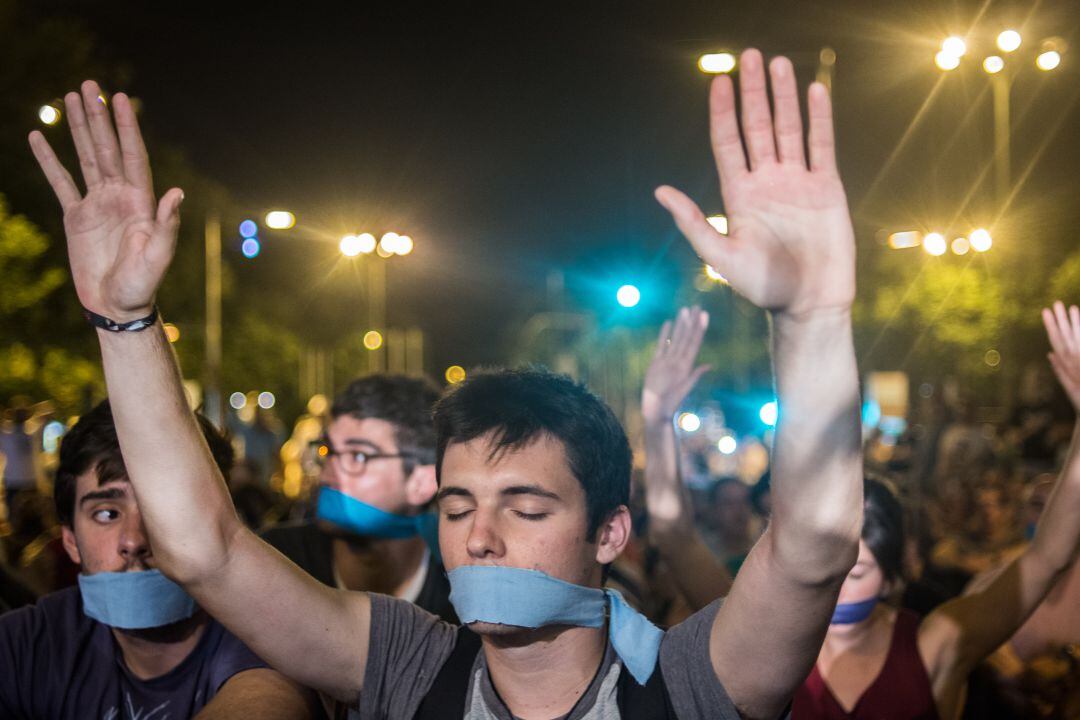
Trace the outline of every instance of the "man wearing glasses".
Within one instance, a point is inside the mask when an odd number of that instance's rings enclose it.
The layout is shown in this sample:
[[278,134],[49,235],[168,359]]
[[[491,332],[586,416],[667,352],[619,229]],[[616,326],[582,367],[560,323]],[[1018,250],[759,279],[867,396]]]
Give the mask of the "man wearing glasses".
[[263,538],[316,579],[331,587],[376,592],[402,598],[449,621],[457,619],[449,602],[449,585],[438,555],[435,517],[426,510],[437,489],[435,477],[435,437],[430,410],[440,394],[427,380],[396,375],[379,374],[357,379],[334,399],[330,421],[321,440],[312,444],[310,451],[321,468],[316,520],[277,526],[266,531]]

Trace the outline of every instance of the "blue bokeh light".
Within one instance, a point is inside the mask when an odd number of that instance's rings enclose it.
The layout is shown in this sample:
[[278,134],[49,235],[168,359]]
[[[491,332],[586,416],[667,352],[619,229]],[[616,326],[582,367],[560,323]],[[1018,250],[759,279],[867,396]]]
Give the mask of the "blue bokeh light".
[[259,241],[254,238],[246,238],[241,245],[241,253],[247,258],[254,258],[260,253],[261,247]]
[[258,229],[257,223],[253,220],[247,219],[240,223],[239,229],[241,237],[246,238],[253,238],[257,235]]

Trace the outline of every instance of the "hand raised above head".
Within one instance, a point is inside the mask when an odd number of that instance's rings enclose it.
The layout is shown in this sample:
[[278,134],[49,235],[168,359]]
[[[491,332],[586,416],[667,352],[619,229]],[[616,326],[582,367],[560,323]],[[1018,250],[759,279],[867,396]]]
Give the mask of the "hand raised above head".
[[642,414],[647,422],[669,422],[697,381],[710,368],[706,366],[694,366],[708,325],[709,315],[698,307],[680,309],[675,320],[665,322],[660,332],[656,349],[645,378],[642,399]]
[[807,160],[794,70],[789,60],[778,56],[769,64],[775,117],[769,107],[764,61],[759,50],[744,51],[740,61],[740,90],[742,97],[742,132],[737,119],[733,81],[726,74],[713,81],[710,98],[711,141],[730,231],[726,236],[715,231],[695,202],[673,187],[663,186],[655,194],[704,261],[718,270],[736,290],[761,307],[799,317],[819,311],[849,311],[855,295],[854,236],[846,198],[836,167],[830,98],[824,86],[815,82],[809,89],[809,165]]
[[1043,309],[1042,316],[1052,349],[1049,359],[1054,372],[1074,407],[1080,413],[1080,308],[1074,305],[1067,309],[1063,303],[1059,301],[1054,303],[1053,309]]
[[28,136],[32,150],[62,206],[72,274],[79,300],[85,308],[121,323],[147,315],[154,304],[155,293],[173,256],[179,224],[179,207],[184,194],[174,187],[155,203],[149,160],[129,97],[119,92],[112,98],[116,124],[115,130],[97,82],[85,81],[80,93],[72,92],[65,97],[66,113],[86,188],[83,196],[41,132],[35,131]]

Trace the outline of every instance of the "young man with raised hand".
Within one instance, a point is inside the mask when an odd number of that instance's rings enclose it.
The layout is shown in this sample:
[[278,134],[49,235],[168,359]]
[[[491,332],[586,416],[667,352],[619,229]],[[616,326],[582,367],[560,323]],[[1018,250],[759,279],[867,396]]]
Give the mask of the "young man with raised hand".
[[[203,719],[245,716],[282,719],[314,717],[314,695],[272,670],[236,638],[206,614],[185,591],[159,572],[128,478],[107,400],[82,417],[62,440],[54,496],[64,548],[81,570],[78,586],[51,593],[31,605],[0,617],[0,718],[30,720],[100,718],[188,718],[198,712]],[[232,462],[232,447],[204,418],[199,421],[217,469],[226,471]]]
[[[438,411],[440,544],[458,614],[481,639],[482,649],[469,661],[468,635],[399,600],[326,588],[269,548],[238,521],[183,396],[175,361],[157,319],[154,297],[174,251],[182,193],[173,188],[156,205],[146,155],[127,96],[113,96],[118,138],[92,81],[65,99],[87,191],[82,195],[38,132],[30,142],[63,207],[73,276],[80,301],[96,325],[128,466],[162,569],[273,666],[358,708],[361,717],[411,718],[427,711],[438,717],[496,718],[607,717],[771,717],[781,713],[814,662],[844,577],[855,560],[861,520],[861,461],[858,388],[849,317],[854,294],[854,239],[843,190],[835,166],[829,97],[821,84],[809,89],[809,163],[805,155],[793,65],[782,57],[770,63],[776,119],[770,113],[764,58],[754,49],[742,55],[740,74],[745,142],[740,137],[731,78],[715,80],[710,101],[712,139],[732,234],[719,236],[689,198],[666,186],[656,194],[703,257],[754,303],[772,312],[780,417],[775,444],[773,518],[769,529],[748,557],[729,595],[663,636],[615,596],[600,591],[605,567],[618,556],[629,536],[629,458],[625,437],[606,405],[568,380],[537,373],[484,374],[459,389]],[[576,451],[574,439],[611,449],[600,459]],[[499,414],[486,414],[475,396],[490,398]],[[618,472],[591,477],[597,461]],[[549,394],[567,401],[551,406]]]
[[320,582],[341,589],[371,591],[405,599],[448,621],[457,620],[449,600],[449,585],[437,549],[437,521],[429,507],[436,491],[435,463],[436,445],[431,413],[440,391],[428,380],[400,375],[377,374],[355,379],[334,400],[325,434],[312,450],[321,468],[315,520],[274,526],[261,533],[264,539]]

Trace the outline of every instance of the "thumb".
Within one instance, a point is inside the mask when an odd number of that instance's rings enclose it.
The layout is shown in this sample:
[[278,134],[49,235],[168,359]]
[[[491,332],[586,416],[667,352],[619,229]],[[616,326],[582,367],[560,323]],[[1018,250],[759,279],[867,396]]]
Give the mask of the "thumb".
[[174,252],[180,224],[180,206],[184,199],[184,192],[178,188],[172,188],[162,196],[157,209],[155,223],[155,228],[149,249],[152,255],[159,259],[169,260]]
[[723,275],[728,276],[727,268],[730,243],[730,239],[717,232],[707,220],[704,214],[696,203],[682,192],[670,186],[660,186],[655,192],[656,199],[672,216],[681,233],[689,240],[694,249],[701,258]]

